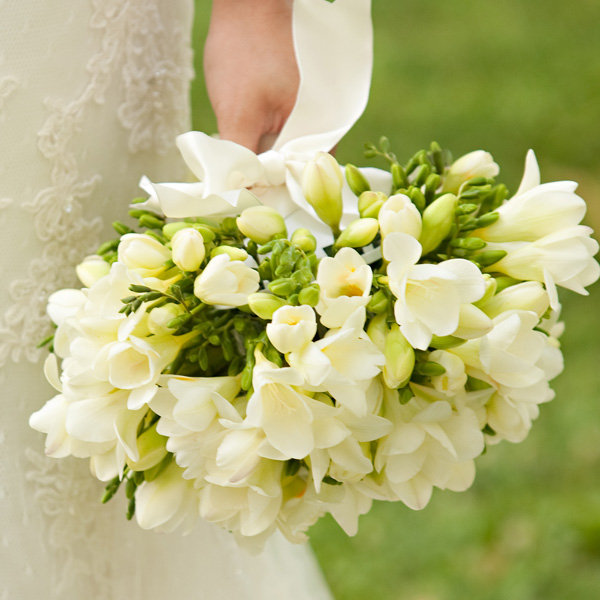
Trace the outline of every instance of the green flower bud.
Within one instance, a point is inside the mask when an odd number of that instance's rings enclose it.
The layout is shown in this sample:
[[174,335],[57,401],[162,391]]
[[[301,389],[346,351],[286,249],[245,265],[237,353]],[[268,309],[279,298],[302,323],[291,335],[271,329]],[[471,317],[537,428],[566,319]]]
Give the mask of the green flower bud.
[[421,213],[425,209],[426,203],[426,199],[424,195],[419,188],[411,187],[408,191],[408,195],[413,203]]
[[378,290],[371,298],[367,306],[368,310],[376,314],[380,314],[386,310],[389,304],[389,300],[385,293],[381,290]]
[[520,280],[507,276],[499,276],[495,277],[496,283],[496,293],[498,293],[510,286],[520,283]]
[[340,235],[337,239],[334,245],[337,247],[350,247],[355,248],[367,245],[373,241],[379,230],[379,224],[376,218],[363,218],[352,221],[344,231]]
[[164,225],[164,220],[156,216],[149,214],[145,214],[139,217],[139,222],[140,226],[145,227],[149,229],[161,229]]
[[211,259],[221,254],[227,254],[231,260],[245,261],[249,254],[244,249],[236,247],[226,245],[222,245],[215,248],[211,251]]
[[237,227],[245,236],[258,244],[265,244],[277,235],[286,235],[287,231],[283,217],[277,211],[270,207],[261,205],[246,208],[236,220]]
[[468,250],[479,250],[483,248],[487,245],[485,241],[480,238],[474,237],[467,237],[463,238],[457,238],[452,240],[450,244],[453,247],[458,248],[462,248]]
[[137,447],[139,454],[139,458],[136,462],[128,459],[127,463],[132,470],[137,471],[144,471],[152,468],[159,464],[164,459],[167,454],[166,444],[167,438],[157,433],[156,428],[157,422],[154,425],[142,433],[137,439]]
[[259,292],[248,295],[248,305],[251,311],[262,319],[267,320],[271,320],[273,313],[278,309],[286,305],[285,300],[274,295],[264,292]]
[[476,219],[477,227],[482,228],[490,226],[498,220],[500,216],[498,212],[490,212],[481,216]]
[[499,261],[507,255],[507,251],[503,250],[488,250],[474,256],[473,258],[483,267],[487,267],[492,265]]
[[286,297],[291,294],[296,290],[297,286],[297,282],[291,278],[280,278],[274,280],[270,282],[268,286],[270,291],[279,296]]
[[320,293],[320,289],[318,284],[311,284],[301,290],[298,296],[298,301],[300,304],[307,305],[314,307],[318,304]]
[[316,239],[312,233],[308,229],[304,228],[298,228],[292,235],[290,240],[293,245],[307,253],[314,252],[316,249]]
[[437,336],[433,335],[430,344],[431,347],[442,350],[455,347],[464,343],[465,340],[451,335],[445,336]]
[[407,178],[406,173],[401,165],[397,163],[393,163],[390,170],[392,177],[394,189],[399,189],[405,187],[407,184]]
[[148,328],[152,334],[159,335],[172,334],[172,329],[167,325],[170,323],[177,317],[183,314],[186,310],[181,305],[170,302],[162,306],[152,309],[148,315],[148,320],[147,322]]
[[319,218],[335,232],[339,231],[339,225],[342,215],[343,208],[342,201],[342,193],[343,179],[340,166],[332,155],[324,152],[318,152],[315,159],[308,162],[305,167],[302,178],[302,187],[304,195],[307,201],[314,209]]
[[367,333],[375,345],[384,353],[386,361],[383,370],[384,381],[389,388],[394,389],[404,386],[409,380],[413,370],[415,362],[414,350],[401,333],[398,325],[394,323],[391,328],[387,326],[386,314],[380,314],[371,320],[367,328]]
[[345,170],[346,179],[350,188],[355,195],[359,196],[366,191],[370,191],[370,185],[364,176],[357,167],[351,164],[347,164]]
[[[380,209],[384,202],[388,199],[387,195],[382,192],[366,191],[361,194],[358,200],[358,208],[360,216],[363,217],[377,218]],[[376,210],[372,210],[374,206]],[[365,213],[369,212],[369,214]]]
[[174,236],[176,232],[186,228],[192,228],[192,223],[187,223],[183,221],[175,221],[177,222],[166,223],[162,228],[163,235],[169,239],[170,239]]
[[391,327],[385,339],[384,353],[386,361],[383,371],[384,380],[387,386],[393,389],[404,386],[409,380],[412,374],[415,362],[415,357],[414,350],[400,331],[399,327],[395,322]]
[[431,361],[425,361],[417,364],[415,370],[418,374],[430,377],[434,377],[442,375],[447,371],[441,364]]
[[454,194],[444,194],[429,205],[423,213],[422,222],[422,230],[419,240],[422,246],[422,254],[425,255],[435,249],[449,234],[453,224],[457,198]]

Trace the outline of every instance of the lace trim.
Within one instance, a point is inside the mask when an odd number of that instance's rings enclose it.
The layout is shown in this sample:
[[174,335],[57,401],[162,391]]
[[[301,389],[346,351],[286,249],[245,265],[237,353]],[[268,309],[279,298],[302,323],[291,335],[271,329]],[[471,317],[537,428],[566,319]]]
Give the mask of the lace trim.
[[[89,587],[89,581],[110,581],[110,562],[102,546],[106,541],[105,532],[111,529],[110,514],[98,501],[101,490],[87,474],[74,475],[72,460],[52,460],[28,447],[24,453],[29,467],[24,477],[31,483],[32,497],[36,511],[40,510],[44,518],[40,519],[41,534],[54,554],[52,560],[55,565],[60,565],[60,569],[53,569],[49,588],[57,598],[70,593],[73,589],[84,590],[76,583],[88,581],[88,592],[97,600],[110,600],[110,590],[108,585]],[[34,526],[25,514],[24,525]]]
[[[50,185],[38,193],[32,201],[20,206],[32,215],[36,235],[45,244],[39,257],[32,261],[24,278],[12,282],[8,289],[12,302],[0,321],[0,368],[10,359],[35,361],[40,357],[35,345],[50,329],[45,312],[46,299],[50,292],[73,283],[72,266],[81,260],[85,254],[97,246],[102,221],[99,217],[91,219],[83,217],[83,206],[92,196],[101,180],[100,174],[85,179],[81,174],[73,145],[91,106],[104,103],[106,93],[114,78],[120,74],[125,99],[118,109],[119,120],[129,132],[129,148],[132,154],[147,148],[162,154],[173,145],[174,132],[185,129],[187,118],[187,87],[191,74],[191,50],[176,40],[186,39],[180,27],[167,31],[162,23],[158,4],[142,0],[93,0],[94,11],[90,23],[91,28],[102,31],[101,49],[88,63],[89,81],[77,99],[66,104],[46,102],[50,113],[38,135],[38,148],[51,165]],[[8,77],[0,81],[0,110],[4,99],[16,89],[16,79]]]

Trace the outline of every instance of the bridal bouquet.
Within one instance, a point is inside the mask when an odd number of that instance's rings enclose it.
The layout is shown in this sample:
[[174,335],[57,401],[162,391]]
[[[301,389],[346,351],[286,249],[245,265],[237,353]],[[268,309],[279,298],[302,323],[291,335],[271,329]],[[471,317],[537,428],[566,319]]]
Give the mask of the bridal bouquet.
[[[59,393],[30,418],[32,427],[47,434],[46,451],[50,457],[89,457],[92,474],[106,483],[105,502],[122,486],[129,501],[128,513],[144,528],[189,530],[200,516],[259,544],[277,528],[292,542],[304,541],[307,529],[328,511],[350,536],[356,532],[358,516],[368,511],[374,499],[402,502],[414,510],[426,506],[434,488],[464,491],[474,482],[474,460],[489,444],[524,440],[540,407],[554,396],[548,382],[562,370],[557,285],[584,294],[600,270],[593,257],[599,246],[580,223],[586,209],[572,182],[541,183],[535,156],[530,152],[521,186],[509,200],[506,187],[495,180],[500,169],[487,152],[472,152],[454,162],[436,143],[401,165],[384,137],[378,146],[367,145],[366,155],[386,158],[390,170],[341,168],[332,155],[321,152],[272,181],[280,166],[237,147],[247,160],[243,168],[227,170],[228,184],[203,183],[142,184],[151,196],[133,205],[130,215],[139,221],[138,232],[121,223],[114,224],[120,238],[106,243],[76,268],[84,289],[62,289],[49,297],[48,312],[56,327],[44,371]],[[201,150],[219,141],[191,132],[178,140],[186,162],[201,178]]]

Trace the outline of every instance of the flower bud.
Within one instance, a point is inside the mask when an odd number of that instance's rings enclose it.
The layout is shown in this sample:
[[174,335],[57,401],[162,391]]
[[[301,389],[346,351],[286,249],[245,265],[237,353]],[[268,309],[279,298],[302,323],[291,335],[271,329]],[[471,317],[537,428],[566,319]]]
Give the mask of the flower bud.
[[299,303],[314,307],[318,304],[320,296],[320,289],[318,284],[311,284],[300,291],[298,298]]
[[172,238],[175,234],[175,233],[183,229],[192,227],[193,224],[182,221],[178,221],[165,224],[162,229],[163,235],[169,239],[173,239]]
[[457,197],[453,194],[445,194],[437,199],[428,206],[423,213],[422,222],[422,229],[419,238],[422,248],[422,255],[426,255],[433,250],[449,235],[454,219],[454,213],[457,201]]
[[501,291],[484,303],[479,302],[478,304],[481,308],[490,318],[494,318],[503,312],[510,310],[523,310],[535,312],[541,318],[549,306],[549,298],[547,293],[540,282],[533,281],[529,281],[510,286]]
[[298,228],[292,235],[290,240],[293,245],[307,253],[314,252],[316,249],[316,239],[312,233],[308,229],[304,228]]
[[403,194],[395,194],[388,199],[382,206],[378,216],[382,237],[394,232],[399,232],[406,233],[417,239],[418,239],[421,233],[422,225],[421,215],[418,210],[409,197]]
[[167,454],[166,444],[167,438],[157,433],[156,428],[157,422],[153,426],[145,430],[137,439],[137,446],[139,457],[137,461],[128,459],[127,463],[133,471],[144,471],[158,465],[164,458]]
[[387,386],[393,389],[403,387],[409,380],[413,370],[415,362],[415,357],[414,350],[400,331],[399,327],[395,322],[391,327],[387,335],[385,342],[384,353],[386,361],[383,371],[384,380]]
[[324,152],[318,152],[316,158],[308,162],[304,169],[302,180],[302,189],[307,202],[313,207],[319,218],[335,232],[338,231],[343,209],[342,198],[343,177],[339,165],[333,156]]
[[372,218],[363,218],[352,221],[344,231],[340,234],[335,243],[335,247],[350,247],[355,248],[367,245],[373,241],[379,230],[379,224],[377,220]]
[[385,293],[382,290],[378,290],[371,298],[367,306],[368,310],[376,314],[381,313],[386,310],[389,305],[389,300]]
[[360,216],[363,217],[377,218],[377,215],[381,207],[388,197],[383,192],[367,191],[361,194],[358,200],[358,208]]
[[385,314],[380,314],[371,320],[367,329],[367,333],[373,342],[385,355],[385,364],[383,368],[383,375],[385,383],[389,388],[394,389],[404,386],[408,382],[414,368],[415,360],[414,350],[400,331],[399,326],[395,323],[389,328],[387,324]]
[[238,261],[244,261],[248,258],[248,254],[245,249],[226,245],[222,245],[215,248],[211,251],[211,259],[218,255],[225,254],[229,256],[231,260]]
[[464,182],[477,177],[493,178],[499,174],[499,166],[495,163],[491,154],[482,150],[477,150],[462,156],[453,163],[446,174],[443,185],[443,192],[449,192],[456,193]]
[[286,305],[285,300],[267,292],[257,292],[248,296],[248,305],[252,312],[264,320],[271,320],[273,313],[280,308]]
[[185,228],[178,231],[173,235],[172,242],[172,259],[176,266],[185,272],[196,271],[200,267],[205,257],[205,251],[204,240],[201,234],[196,230],[192,228]]
[[173,303],[169,303],[151,310],[148,315],[147,325],[150,332],[155,335],[161,335],[170,334],[174,331],[167,326],[171,321],[185,312],[185,310],[181,305]]
[[129,233],[122,237],[118,249],[118,261],[124,264],[128,268],[136,271],[145,276],[153,276],[163,271],[165,267],[165,263],[171,259],[171,251],[154,238],[143,234]]
[[351,164],[347,164],[345,170],[346,179],[350,188],[355,195],[359,196],[365,192],[370,190],[370,185],[364,176],[357,167]]
[[236,220],[237,227],[244,235],[258,244],[264,244],[271,240],[275,235],[286,235],[286,227],[283,217],[274,209],[268,206],[259,205],[246,208]]
[[76,272],[78,277],[84,286],[89,288],[100,279],[109,273],[110,269],[110,265],[101,257],[97,255],[92,255],[85,258],[76,268]]

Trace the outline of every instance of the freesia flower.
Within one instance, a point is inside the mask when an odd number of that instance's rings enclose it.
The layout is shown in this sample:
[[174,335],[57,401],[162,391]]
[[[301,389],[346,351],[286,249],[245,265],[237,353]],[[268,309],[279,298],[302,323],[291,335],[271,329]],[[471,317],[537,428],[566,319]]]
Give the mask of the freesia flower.
[[130,233],[122,236],[118,248],[118,260],[128,268],[144,276],[152,277],[166,270],[165,263],[171,259],[171,253],[168,248],[152,237],[142,234]]
[[550,298],[550,305],[554,308],[559,307],[556,286],[564,287],[583,295],[589,295],[585,288],[595,282],[600,277],[600,267],[593,257],[599,250],[598,242],[591,238],[592,229],[585,226],[577,225],[551,233],[532,242],[517,241],[500,243],[488,243],[489,250],[505,250],[508,254],[489,268],[518,279],[543,282]]
[[421,216],[418,210],[409,197],[403,194],[395,194],[385,201],[379,212],[378,217],[382,238],[393,232],[402,232],[418,239],[421,233]]
[[431,496],[434,487],[456,491],[463,491],[471,485],[475,474],[473,459],[482,453],[484,446],[484,439],[475,412],[467,407],[457,408],[452,406],[448,397],[428,388],[411,384],[411,390],[416,395],[405,404],[399,403],[396,391],[386,390],[384,416],[393,423],[393,431],[379,443],[374,465],[378,472],[384,472],[379,486],[366,484],[376,498],[399,499],[412,509],[418,510],[425,507]]
[[426,264],[417,264],[421,254],[421,246],[413,237],[403,233],[391,233],[383,241],[383,253],[386,260],[390,261],[387,270],[390,288],[396,297],[395,310],[395,317],[402,333],[414,348],[426,350],[433,335],[443,336],[452,334],[458,329],[462,305],[474,302],[483,296],[485,285],[482,274],[474,264],[464,259],[455,259],[444,261],[436,265]]
[[321,322],[329,328],[340,327],[353,312],[359,307],[366,306],[369,301],[373,274],[371,269],[356,250],[349,248],[342,248],[333,258],[327,257],[322,258],[317,273],[317,282],[320,287],[320,298],[316,308],[317,312],[321,315]]
[[266,328],[267,334],[272,344],[282,353],[287,353],[300,350],[303,346],[312,340],[316,333],[317,329],[316,319],[314,311],[310,306],[303,305],[301,306],[284,306],[278,309],[273,313],[272,322],[268,324]]
[[183,533],[189,532],[197,522],[199,501],[198,491],[194,489],[193,484],[182,477],[182,470],[172,461],[157,478],[149,482],[145,481],[137,488],[135,496],[136,502],[136,518],[138,525],[144,529],[154,529],[164,532],[171,532],[181,528]]
[[456,193],[462,184],[475,177],[482,177],[491,178],[497,176],[499,172],[499,166],[495,163],[491,154],[482,150],[477,150],[464,155],[456,160],[450,167],[446,174],[443,187],[443,191]]
[[96,255],[92,255],[86,257],[76,268],[77,276],[85,287],[90,287],[97,281],[109,273],[110,265],[100,256]]
[[248,296],[258,290],[260,277],[257,271],[239,261],[234,261],[226,254],[220,254],[211,259],[207,266],[196,279],[194,285],[194,294],[205,303],[210,304],[229,306],[241,306],[247,304]]
[[518,193],[495,210],[500,215],[497,221],[488,227],[475,231],[474,235],[491,242],[534,241],[552,233],[578,225],[585,215],[586,207],[584,200],[574,193],[577,187],[576,182],[564,181],[540,184],[540,174],[534,152],[530,150],[527,155],[525,171]]

